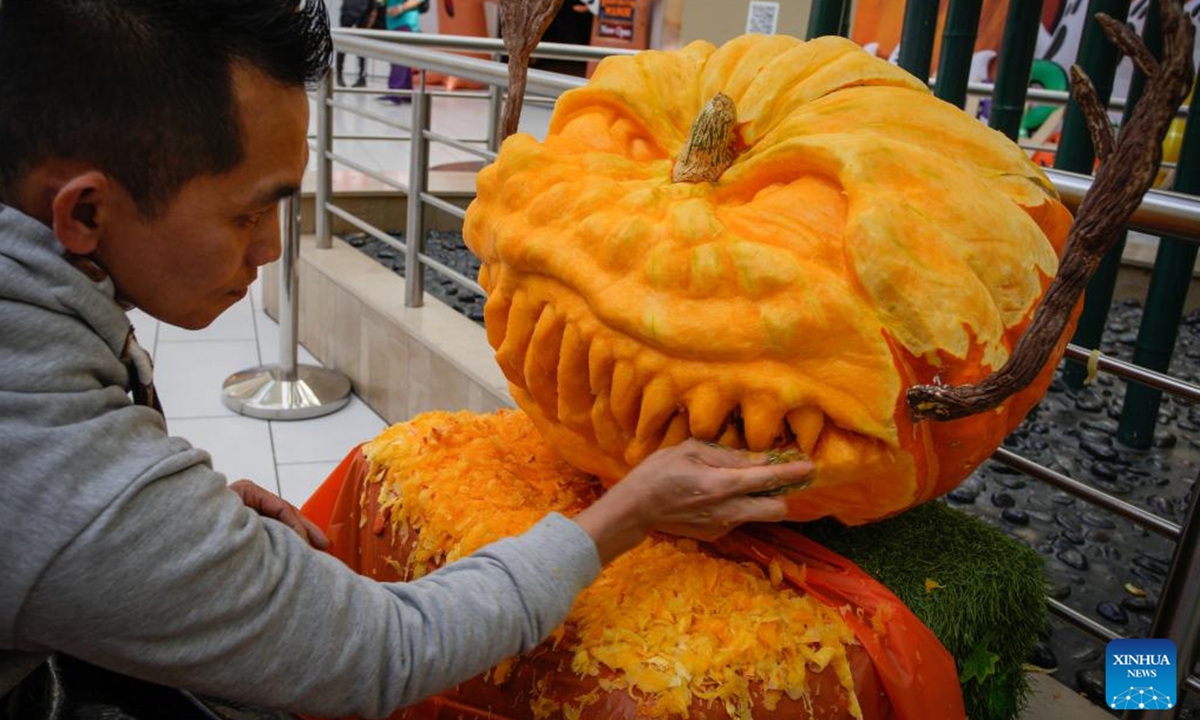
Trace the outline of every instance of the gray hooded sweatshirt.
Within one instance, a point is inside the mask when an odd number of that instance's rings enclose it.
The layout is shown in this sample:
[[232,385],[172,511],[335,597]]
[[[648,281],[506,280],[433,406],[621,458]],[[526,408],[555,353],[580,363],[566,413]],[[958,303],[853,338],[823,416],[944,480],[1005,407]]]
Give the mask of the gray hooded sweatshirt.
[[94,282],[65,260],[63,250],[47,226],[0,204],[0,697],[55,650],[128,675],[223,697],[313,714],[381,716],[475,675],[503,659],[537,644],[563,620],[576,594],[596,577],[600,566],[594,544],[577,524],[553,513],[523,536],[498,542],[417,582],[385,585],[357,575],[334,558],[309,548],[290,528],[246,509],[204,452],[168,434],[158,412],[131,402],[129,373],[119,358],[131,326],[108,281]]

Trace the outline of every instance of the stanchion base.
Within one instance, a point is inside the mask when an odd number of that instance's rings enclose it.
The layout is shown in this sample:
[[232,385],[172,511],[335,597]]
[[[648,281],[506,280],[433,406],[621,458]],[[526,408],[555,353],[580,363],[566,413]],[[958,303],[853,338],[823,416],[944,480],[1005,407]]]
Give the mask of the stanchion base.
[[340,372],[311,365],[297,365],[294,379],[285,381],[282,368],[277,365],[266,365],[243,370],[228,377],[223,384],[222,399],[225,406],[238,413],[252,417],[271,420],[302,420],[321,416],[334,412],[346,405],[350,398],[351,386],[349,379]]

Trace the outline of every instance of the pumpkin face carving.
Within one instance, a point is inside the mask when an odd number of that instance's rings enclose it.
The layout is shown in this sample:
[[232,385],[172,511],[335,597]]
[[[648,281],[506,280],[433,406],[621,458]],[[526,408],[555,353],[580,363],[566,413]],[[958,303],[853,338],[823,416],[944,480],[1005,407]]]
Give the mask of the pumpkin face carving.
[[[852,524],[885,517],[950,490],[988,456],[1045,391],[1062,346],[1032,385],[991,412],[945,423],[911,423],[903,392],[915,383],[972,383],[1004,364],[1056,269],[1071,218],[1040,171],[1006,138],[932,95],[917,79],[837,37],[804,42],[782,36],[745,36],[718,48],[699,41],[680,51],[606,59],[588,85],[561,96],[544,143],[522,134],[507,139],[496,162],[482,171],[463,230],[468,246],[483,260],[478,282],[490,293],[484,313],[488,337],[515,399],[563,458],[612,482],[656,449],[693,437],[754,450],[793,446],[814,459],[818,475],[810,485],[789,495],[790,518],[804,520],[830,515]],[[700,109],[719,93],[733,101],[731,164],[711,180],[672,182],[672,175]]]

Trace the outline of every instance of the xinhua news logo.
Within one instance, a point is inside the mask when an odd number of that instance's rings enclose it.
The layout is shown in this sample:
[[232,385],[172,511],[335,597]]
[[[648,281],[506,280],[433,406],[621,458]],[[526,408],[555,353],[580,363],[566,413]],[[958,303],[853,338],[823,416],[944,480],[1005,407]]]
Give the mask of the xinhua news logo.
[[1107,646],[1106,695],[1110,709],[1141,710],[1170,709],[1175,705],[1177,686],[1176,647],[1173,641],[1165,639],[1120,639],[1110,641]]

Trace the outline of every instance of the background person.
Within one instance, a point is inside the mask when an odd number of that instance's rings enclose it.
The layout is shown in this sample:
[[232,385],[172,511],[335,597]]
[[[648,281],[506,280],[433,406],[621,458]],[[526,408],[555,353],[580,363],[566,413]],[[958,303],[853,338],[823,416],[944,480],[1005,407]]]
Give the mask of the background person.
[[[343,0],[340,12],[340,27],[347,28],[370,29],[375,25],[375,21],[378,10],[375,0]],[[358,75],[352,86],[356,88],[366,87],[366,58],[358,56]],[[345,82],[343,72],[345,53],[338,51],[336,55],[336,81],[338,86],[345,87]]]

